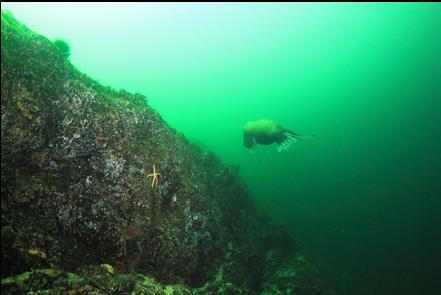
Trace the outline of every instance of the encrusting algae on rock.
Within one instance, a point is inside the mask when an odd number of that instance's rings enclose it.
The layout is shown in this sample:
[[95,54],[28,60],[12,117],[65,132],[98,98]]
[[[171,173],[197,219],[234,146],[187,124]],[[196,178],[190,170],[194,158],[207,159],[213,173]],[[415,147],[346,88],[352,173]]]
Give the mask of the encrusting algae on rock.
[[101,265],[108,273],[113,274],[114,274],[114,270],[112,266],[108,264],[101,264]]
[[43,259],[46,259],[47,257],[46,253],[42,250],[38,248],[30,248],[26,251],[31,255],[37,256]]

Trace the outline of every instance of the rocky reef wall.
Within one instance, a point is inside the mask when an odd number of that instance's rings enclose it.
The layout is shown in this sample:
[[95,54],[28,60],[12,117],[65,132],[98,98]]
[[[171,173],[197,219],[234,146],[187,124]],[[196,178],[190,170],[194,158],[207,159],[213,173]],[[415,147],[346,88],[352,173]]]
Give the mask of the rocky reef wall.
[[[79,293],[89,291],[105,294],[212,294],[329,294],[329,289],[311,264],[307,263],[283,227],[277,224],[256,208],[234,166],[223,164],[214,154],[191,143],[181,134],[169,126],[149,104],[145,96],[103,86],[80,72],[70,63],[67,44],[52,41],[31,31],[7,12],[1,13],[1,159],[2,293],[19,294],[30,290]],[[157,173],[157,183],[152,183],[154,169]]]

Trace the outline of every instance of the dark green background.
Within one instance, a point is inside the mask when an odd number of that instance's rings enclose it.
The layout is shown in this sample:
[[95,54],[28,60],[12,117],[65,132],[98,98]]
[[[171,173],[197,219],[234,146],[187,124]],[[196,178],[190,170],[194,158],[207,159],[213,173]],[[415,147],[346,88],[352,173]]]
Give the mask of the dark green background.
[[[437,3],[327,3],[309,3],[123,4],[37,4],[2,3],[2,7],[9,10],[31,29],[52,39],[63,38],[71,45],[71,61],[79,69],[106,85],[144,94],[170,125],[181,131],[191,140],[214,151],[226,162],[240,165],[240,171],[258,203],[287,225],[314,262],[325,270],[326,275],[342,294],[437,294],[441,287],[441,5]],[[317,138],[294,145],[289,151],[278,153],[274,146],[257,148],[253,155],[243,149],[241,129],[246,120],[270,118],[301,134],[316,134]]]

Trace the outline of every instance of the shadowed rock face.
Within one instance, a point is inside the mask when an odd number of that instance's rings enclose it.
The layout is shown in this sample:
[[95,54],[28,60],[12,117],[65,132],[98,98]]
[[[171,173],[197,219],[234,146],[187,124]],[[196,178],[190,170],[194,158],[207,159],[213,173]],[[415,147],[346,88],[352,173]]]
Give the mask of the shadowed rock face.
[[[246,188],[233,167],[223,164],[210,152],[198,148],[165,123],[157,112],[149,106],[144,96],[111,89],[100,85],[75,69],[64,52],[43,36],[33,33],[7,13],[2,12],[1,55],[1,179],[2,277],[14,276],[32,269],[53,267],[62,271],[79,273],[88,265],[112,264],[115,274],[133,273],[148,274],[165,283],[183,282],[189,286],[203,288],[201,292],[216,292],[227,287],[234,293],[261,292],[265,278],[275,280],[273,274],[288,256],[295,253],[294,244],[281,226],[277,225],[255,209]],[[154,164],[159,175],[157,186],[152,188],[149,176]],[[2,282],[2,291],[8,291],[9,285]]]

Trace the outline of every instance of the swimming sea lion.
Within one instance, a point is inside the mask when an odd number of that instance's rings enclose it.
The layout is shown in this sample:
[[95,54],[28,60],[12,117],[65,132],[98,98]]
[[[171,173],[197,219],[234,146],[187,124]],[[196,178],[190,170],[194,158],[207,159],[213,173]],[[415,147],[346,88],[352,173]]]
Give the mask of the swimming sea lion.
[[302,136],[296,133],[285,128],[273,121],[268,119],[262,119],[254,121],[248,121],[243,127],[243,134],[244,146],[250,150],[255,144],[268,145],[273,143],[277,143],[277,151],[287,150],[293,142],[297,142],[298,140],[302,140],[307,138],[314,137],[314,135]]

